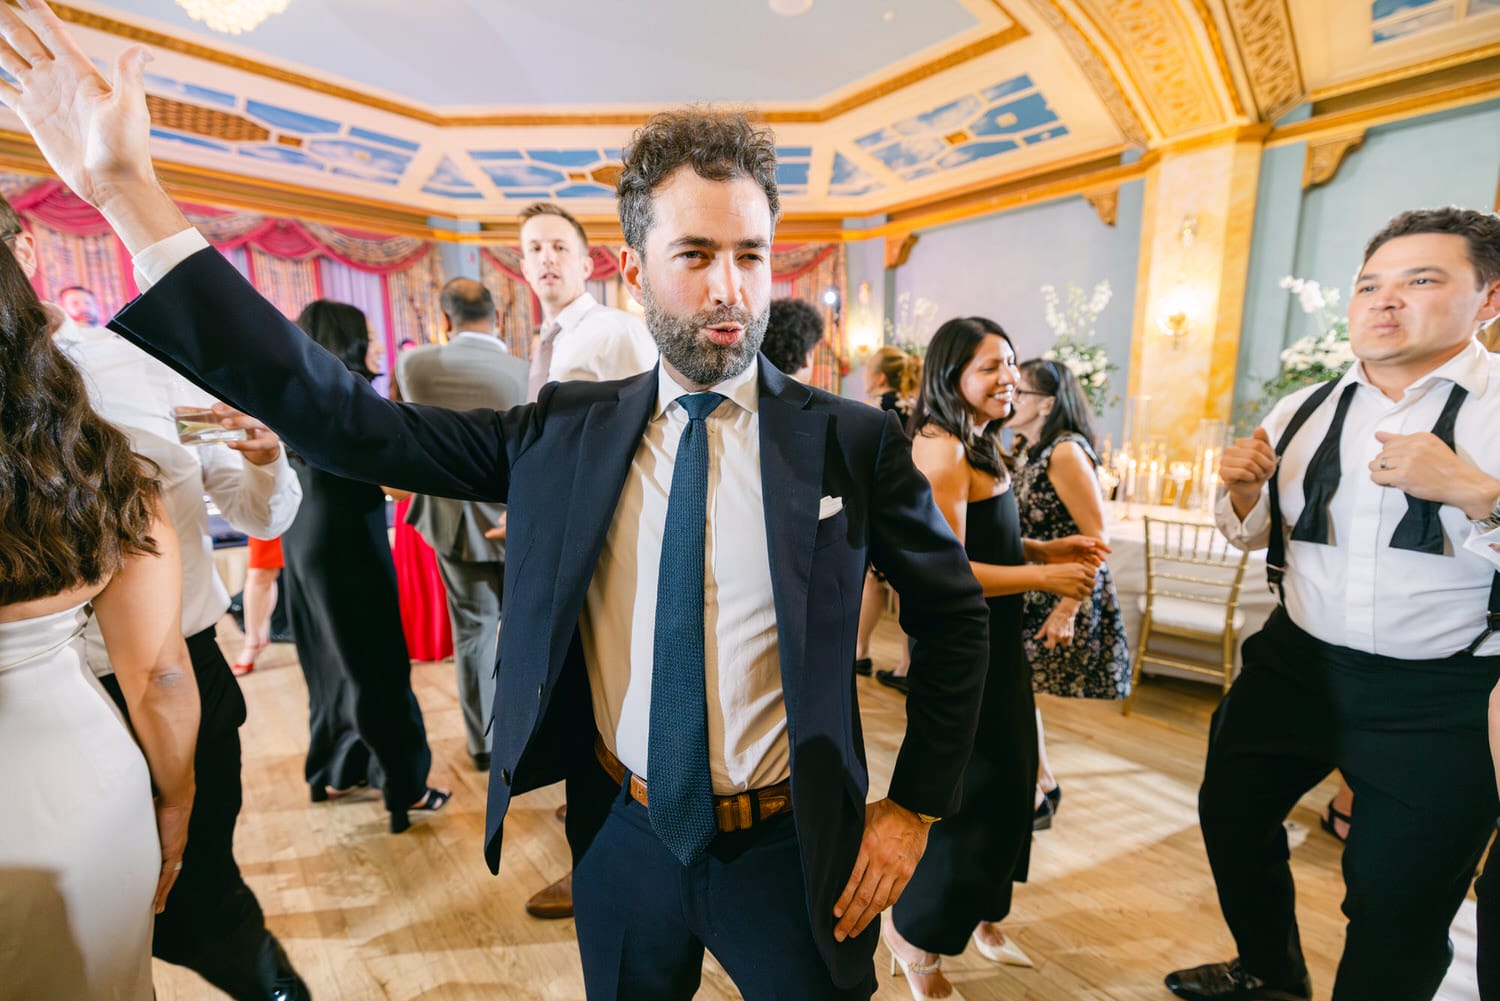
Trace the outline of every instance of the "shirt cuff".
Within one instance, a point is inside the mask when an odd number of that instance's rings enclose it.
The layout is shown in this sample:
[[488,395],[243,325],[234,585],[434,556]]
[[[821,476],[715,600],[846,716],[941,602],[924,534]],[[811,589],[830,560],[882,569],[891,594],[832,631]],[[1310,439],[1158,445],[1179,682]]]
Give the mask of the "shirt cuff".
[[1465,549],[1484,557],[1500,571],[1500,552],[1493,547],[1500,546],[1500,529],[1481,531],[1477,526],[1472,528],[1469,538],[1465,543]]
[[136,283],[141,292],[145,292],[164,278],[176,266],[195,253],[210,246],[205,237],[195,228],[188,228],[149,246],[136,255],[133,261]]
[[1270,524],[1268,499],[1264,491],[1255,505],[1243,520],[1237,516],[1226,486],[1221,482],[1216,485],[1215,521],[1220,530],[1229,541],[1240,548],[1258,548],[1257,543],[1264,545],[1260,540],[1262,536],[1268,537]]

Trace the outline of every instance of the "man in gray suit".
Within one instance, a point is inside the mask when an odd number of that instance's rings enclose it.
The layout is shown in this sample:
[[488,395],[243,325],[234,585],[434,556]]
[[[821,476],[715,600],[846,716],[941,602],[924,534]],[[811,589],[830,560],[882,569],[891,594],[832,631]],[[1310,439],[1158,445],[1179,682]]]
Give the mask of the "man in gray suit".
[[[416,495],[406,517],[434,550],[447,593],[447,603],[454,637],[456,677],[468,751],[478,771],[488,771],[490,755],[486,739],[494,693],[493,666],[501,608],[505,553],[504,540],[490,537],[505,511],[505,505]],[[498,335],[496,307],[488,288],[470,278],[455,278],[443,287],[439,303],[449,341],[445,344],[426,346],[403,353],[398,362],[398,383],[405,400],[459,410],[486,408],[503,410],[526,401],[529,365],[511,354]]]

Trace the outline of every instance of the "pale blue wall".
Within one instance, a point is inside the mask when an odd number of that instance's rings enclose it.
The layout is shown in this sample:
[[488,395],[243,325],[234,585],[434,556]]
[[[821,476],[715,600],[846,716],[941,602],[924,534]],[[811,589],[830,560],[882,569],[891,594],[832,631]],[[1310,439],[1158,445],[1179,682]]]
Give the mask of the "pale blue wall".
[[[895,292],[926,298],[939,305],[939,321],[961,315],[985,315],[999,322],[1013,338],[1021,360],[1041,355],[1055,338],[1046,324],[1040,286],[1072,282],[1089,291],[1101,280],[1109,280],[1115,296],[1100,318],[1098,336],[1118,369],[1112,379],[1115,392],[1123,398],[1127,384],[1138,260],[1140,251],[1143,185],[1135,181],[1120,188],[1116,226],[1106,227],[1085,199],[1072,198],[964,222],[923,232],[906,265],[896,271]],[[1096,430],[1120,440],[1123,403],[1108,410]]]
[[1349,155],[1332,183],[1305,193],[1300,186],[1305,143],[1267,150],[1263,164],[1236,390],[1236,407],[1256,394],[1262,381],[1277,372],[1281,347],[1313,331],[1312,324],[1277,283],[1289,273],[1339,287],[1345,295],[1362,259],[1364,245],[1391,217],[1406,209],[1450,205],[1492,211],[1500,178],[1500,100],[1369,130],[1363,146]]

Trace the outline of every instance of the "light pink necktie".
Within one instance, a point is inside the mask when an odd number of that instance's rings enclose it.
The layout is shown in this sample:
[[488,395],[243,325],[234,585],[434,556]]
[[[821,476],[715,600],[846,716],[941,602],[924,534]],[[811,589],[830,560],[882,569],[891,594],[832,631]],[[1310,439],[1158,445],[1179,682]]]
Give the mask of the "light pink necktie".
[[560,330],[560,325],[555,322],[542,328],[535,353],[531,360],[528,383],[528,402],[535,402],[542,388],[548,381],[555,339]]

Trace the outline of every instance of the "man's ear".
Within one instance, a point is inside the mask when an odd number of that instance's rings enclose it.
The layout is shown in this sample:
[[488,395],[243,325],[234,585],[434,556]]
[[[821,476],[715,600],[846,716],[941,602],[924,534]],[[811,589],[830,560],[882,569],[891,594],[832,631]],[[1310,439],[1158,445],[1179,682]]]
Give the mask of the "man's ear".
[[594,268],[594,264],[591,249],[585,246],[581,258],[580,264],[583,279],[586,280],[593,274]]
[[630,246],[626,245],[621,249],[618,264],[622,278],[631,294],[638,302],[644,304],[644,297],[642,291],[643,268],[644,264],[642,256]]
[[1482,326],[1489,321],[1500,315],[1500,278],[1489,283],[1485,291],[1485,297],[1477,316],[1478,325]]

